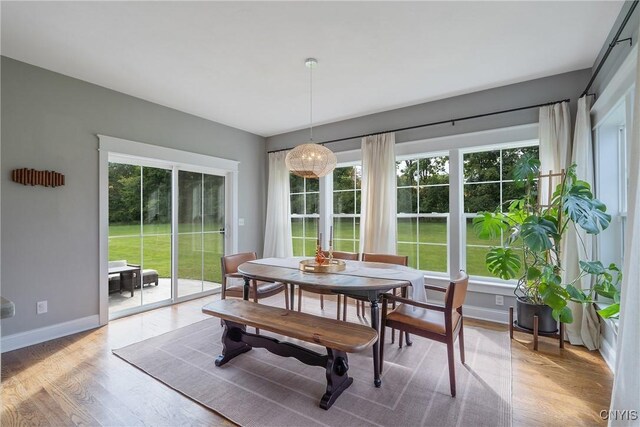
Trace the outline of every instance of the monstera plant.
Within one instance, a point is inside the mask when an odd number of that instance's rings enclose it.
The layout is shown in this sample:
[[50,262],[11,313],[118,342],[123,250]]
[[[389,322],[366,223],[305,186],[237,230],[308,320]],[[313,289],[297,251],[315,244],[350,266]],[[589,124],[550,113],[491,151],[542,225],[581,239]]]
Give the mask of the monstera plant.
[[[611,299],[614,303],[598,312],[604,318],[617,316],[619,309],[619,285],[622,273],[614,263],[606,267],[598,260],[579,260],[580,274],[568,281],[562,282],[563,267],[561,262],[563,239],[569,227],[578,227],[593,236],[608,228],[611,219],[604,204],[594,197],[589,184],[577,178],[574,164],[568,169],[555,189],[547,206],[539,206],[537,192],[540,161],[532,155],[523,155],[515,165],[512,177],[517,186],[524,189],[524,195],[520,199],[508,201],[506,210],[499,207],[493,212],[479,212],[473,221],[474,231],[479,238],[494,239],[506,236],[501,246],[492,248],[486,255],[486,267],[492,274],[505,280],[518,278],[515,294],[517,298],[518,326],[532,328],[534,314],[539,316],[550,315],[546,323],[541,318],[541,331],[547,328],[549,333],[555,329],[557,321],[571,323],[574,318],[567,302],[572,301],[583,304],[593,303],[596,293]],[[585,290],[575,285],[585,276],[592,276],[592,288]]]

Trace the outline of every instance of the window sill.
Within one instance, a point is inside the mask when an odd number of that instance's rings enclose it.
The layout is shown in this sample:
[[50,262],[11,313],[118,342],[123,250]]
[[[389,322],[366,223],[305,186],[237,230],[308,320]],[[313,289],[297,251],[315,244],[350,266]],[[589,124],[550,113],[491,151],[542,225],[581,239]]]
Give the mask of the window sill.
[[[468,290],[472,292],[506,296],[510,297],[514,297],[513,292],[515,288],[515,283],[497,282],[476,277],[470,277]],[[424,276],[427,283],[439,286],[446,287],[450,282],[448,277],[425,274]]]

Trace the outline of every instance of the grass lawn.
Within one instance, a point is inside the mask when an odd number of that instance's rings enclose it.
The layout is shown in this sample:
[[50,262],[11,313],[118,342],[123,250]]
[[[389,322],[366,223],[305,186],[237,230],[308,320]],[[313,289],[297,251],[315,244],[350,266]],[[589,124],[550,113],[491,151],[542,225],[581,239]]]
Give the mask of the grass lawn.
[[[170,224],[144,225],[143,238],[140,238],[140,225],[111,225],[109,229],[109,260],[125,259],[131,264],[143,264],[144,268],[157,270],[161,277],[171,277],[171,245]],[[447,268],[447,246],[446,220],[421,218],[420,220],[405,218],[398,221],[398,254],[409,256],[409,266],[424,270],[445,272]],[[221,278],[220,274],[220,258],[223,254],[223,237],[217,233],[192,233],[194,229],[192,224],[180,224],[178,240],[179,248],[179,277],[183,278],[219,282]],[[469,220],[467,224],[467,240],[470,245],[487,245],[487,247],[467,246],[467,272],[472,275],[492,276],[486,269],[484,260],[489,245],[500,243],[477,239],[474,234]],[[352,218],[336,218],[334,225],[334,250],[358,252],[359,224]],[[317,230],[314,222],[308,225],[304,237],[302,221],[292,223],[294,255],[314,256]],[[211,230],[217,230],[218,226],[211,226]]]
[[[146,269],[154,269],[158,271],[160,277],[171,277],[171,246],[170,223],[159,225],[145,225],[143,237],[140,238],[140,225],[111,225],[109,229],[109,260],[125,260],[129,263],[142,265]],[[220,258],[223,254],[223,236],[218,233],[191,234],[192,224],[180,225],[178,237],[179,252],[178,273],[179,278],[220,282],[221,278]]]

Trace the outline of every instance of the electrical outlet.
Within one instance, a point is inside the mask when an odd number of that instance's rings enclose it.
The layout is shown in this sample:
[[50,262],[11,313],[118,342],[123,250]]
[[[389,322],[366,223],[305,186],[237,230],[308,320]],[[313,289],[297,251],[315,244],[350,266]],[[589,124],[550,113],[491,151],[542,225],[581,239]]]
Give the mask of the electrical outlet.
[[504,297],[501,295],[496,295],[495,298],[495,304],[500,306],[504,305]]
[[45,299],[45,301],[41,301],[37,302],[37,314],[40,314],[47,313],[48,309],[48,303]]

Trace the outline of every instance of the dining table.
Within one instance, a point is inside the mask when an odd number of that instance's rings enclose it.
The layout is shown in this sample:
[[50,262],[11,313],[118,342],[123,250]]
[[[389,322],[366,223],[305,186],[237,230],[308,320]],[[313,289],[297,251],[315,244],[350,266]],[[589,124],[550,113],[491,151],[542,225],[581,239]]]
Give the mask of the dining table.
[[[401,288],[410,290],[409,297],[418,300],[426,300],[424,285],[424,277],[422,272],[408,267],[392,264],[356,261],[345,261],[346,265],[344,270],[329,273],[304,271],[300,269],[300,263],[305,257],[289,257],[285,258],[266,258],[245,262],[238,267],[238,271],[244,278],[243,298],[248,301],[251,280],[258,280],[284,283],[290,285],[290,307],[293,307],[294,289],[295,285],[315,288],[333,293],[345,295],[356,299],[369,301],[371,313],[371,327],[379,334],[380,330],[379,315],[379,303],[381,295],[392,289]],[[374,386],[381,387],[379,356],[379,349],[380,343],[378,338],[373,346]]]

